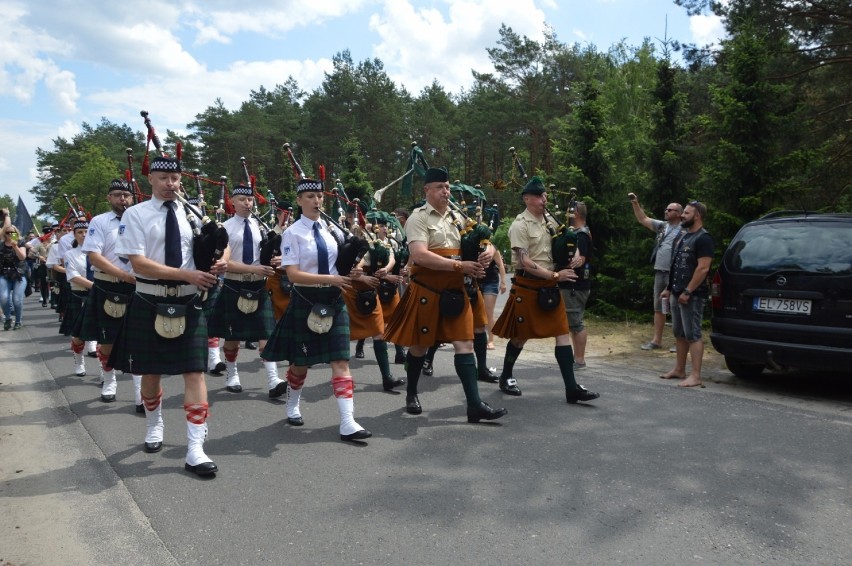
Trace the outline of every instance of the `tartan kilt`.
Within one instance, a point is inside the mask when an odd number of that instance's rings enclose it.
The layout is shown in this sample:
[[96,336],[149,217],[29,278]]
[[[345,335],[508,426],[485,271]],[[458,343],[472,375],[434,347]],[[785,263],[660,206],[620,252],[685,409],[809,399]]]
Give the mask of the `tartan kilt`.
[[[241,282],[231,281],[226,279],[216,300],[215,306],[207,315],[207,331],[209,337],[218,337],[233,341],[247,341],[266,340],[271,333],[275,324],[269,297],[264,281],[248,282]],[[240,297],[239,289],[249,289],[253,291],[258,300],[258,309],[249,315],[238,310],[237,304]]]
[[357,293],[371,288],[365,284],[357,281],[352,281],[352,289],[343,291],[343,298],[349,312],[350,328],[350,340],[360,340],[383,334],[385,329],[385,324],[383,314],[383,306],[376,295],[376,305],[371,313],[367,314],[363,314],[357,307]]
[[[116,337],[108,364],[118,370],[134,374],[171,375],[205,371],[207,363],[207,325],[201,302],[200,296],[196,294],[185,297],[170,297],[166,299],[134,293],[128,306],[128,313]],[[157,303],[186,304],[186,328],[183,335],[171,339],[163,338],[157,334],[154,328]]]
[[62,323],[60,324],[59,333],[65,336],[72,336],[79,337],[79,330],[82,319],[85,304],[89,295],[89,291],[71,291],[69,286],[65,307]]
[[266,279],[266,288],[269,293],[273,310],[273,317],[276,322],[282,318],[287,309],[290,299],[290,294],[284,291],[281,287],[281,280],[282,276],[279,270],[275,270],[274,274]]
[[494,324],[492,331],[494,335],[507,339],[517,338],[525,340],[530,339],[554,337],[569,334],[567,317],[564,312],[564,304],[560,296],[558,306],[551,310],[543,310],[538,303],[537,288],[557,287],[554,281],[517,276],[512,279],[512,286],[509,297],[501,314]]
[[88,299],[85,303],[78,337],[85,341],[96,340],[99,344],[112,345],[123,322],[124,317],[116,318],[109,315],[104,311],[104,303],[109,295],[118,294],[132,296],[136,287],[132,283],[95,280]]
[[207,290],[202,306],[205,317],[209,320],[216,307],[222,288],[221,281],[220,281]]
[[[322,288],[302,287],[294,287],[286,313],[277,323],[261,355],[262,359],[269,361],[280,361],[285,360],[296,366],[308,366],[335,361],[348,361],[350,357],[349,316],[339,288],[333,287]],[[332,327],[328,333],[318,334],[311,332],[307,326],[307,319],[314,302],[332,306],[336,311]]]
[[471,284],[474,286],[477,298],[475,306],[472,303],[473,317],[473,329],[487,327],[488,321],[487,314],[484,303],[484,298],[478,283],[475,282]]
[[67,303],[69,299],[70,289],[70,285],[67,281],[66,273],[56,273],[56,279],[58,288],[57,305],[55,311],[59,314],[63,314],[63,321],[64,319],[64,314]]
[[[441,342],[448,342],[473,340],[473,315],[469,300],[464,289],[463,274],[454,272],[435,271],[415,265],[411,267],[411,280],[398,306],[385,330],[385,340],[401,346],[421,346],[428,347]],[[449,289],[457,289],[463,292],[465,305],[461,315],[451,319],[441,316],[439,309],[439,294],[421,285],[418,281],[438,291]]]

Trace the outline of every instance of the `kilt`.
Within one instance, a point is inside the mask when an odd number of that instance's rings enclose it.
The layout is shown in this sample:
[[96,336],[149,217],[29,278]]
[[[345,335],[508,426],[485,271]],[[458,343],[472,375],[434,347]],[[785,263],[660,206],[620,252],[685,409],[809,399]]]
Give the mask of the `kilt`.
[[522,340],[553,337],[564,335],[569,333],[567,317],[564,313],[564,305],[560,294],[559,304],[553,310],[543,310],[538,303],[537,289],[557,286],[554,281],[517,276],[512,279],[512,286],[509,297],[503,311],[494,324],[492,331],[494,335],[507,339],[517,338]]
[[95,280],[88,299],[85,303],[80,328],[80,333],[76,336],[85,341],[96,340],[99,344],[112,345],[125,317],[117,318],[108,315],[103,308],[106,298],[117,293],[131,297],[136,287],[132,283]]
[[385,324],[382,310],[383,306],[376,295],[376,305],[371,313],[367,314],[363,314],[357,307],[358,298],[357,293],[363,290],[371,289],[369,286],[356,280],[352,280],[352,290],[343,290],[343,298],[349,312],[350,330],[350,340],[360,340],[383,334],[385,329]]
[[65,336],[70,336],[79,337],[79,331],[84,309],[89,293],[88,291],[71,291],[69,284],[68,291],[68,296],[65,303],[65,309],[63,319],[59,329],[59,333]]
[[[219,293],[214,306],[207,314],[207,330],[209,337],[219,337],[232,341],[247,341],[266,340],[274,328],[274,321],[269,296],[266,290],[264,281],[246,282],[239,282],[226,279]],[[258,309],[250,314],[242,313],[237,306],[241,289],[250,289],[258,300]]]
[[273,317],[276,322],[282,318],[287,309],[290,299],[290,294],[281,288],[282,273],[276,269],[274,274],[266,279],[266,288],[270,295],[273,311]]
[[58,288],[57,297],[57,305],[54,311],[63,315],[63,321],[64,319],[64,314],[67,302],[68,302],[70,291],[70,285],[67,281],[66,273],[56,273],[56,283]]
[[472,305],[473,315],[473,329],[487,327],[488,322],[487,313],[485,308],[483,294],[477,282],[473,282],[472,285],[474,286],[477,297],[476,304]]
[[[421,346],[428,347],[441,342],[448,342],[473,340],[473,315],[467,295],[464,291],[463,274],[454,272],[435,271],[415,265],[411,267],[411,281],[385,331],[385,340],[401,346]],[[464,294],[464,308],[461,314],[453,319],[441,316],[439,309],[439,294],[423,286],[425,285],[437,291],[448,289],[462,290]]]
[[[110,365],[118,370],[133,374],[172,375],[205,371],[207,363],[207,325],[199,294],[182,297],[170,297],[165,299],[145,294],[133,293],[127,314],[115,340],[109,361]],[[187,305],[186,312],[186,327],[183,335],[170,339],[159,336],[154,329],[154,323],[156,316],[156,306],[160,303]]]
[[383,320],[385,325],[387,325],[391,319],[395,311],[398,307],[401,301],[400,296],[399,285],[397,291],[393,296],[391,300],[387,302],[381,302],[381,307]]
[[[287,361],[296,366],[312,366],[317,364],[350,359],[349,316],[339,288],[333,287],[294,287],[287,310],[283,317],[279,320],[269,338],[266,346],[261,354],[261,358],[268,361]],[[315,301],[335,308],[334,322],[330,331],[324,334],[316,334],[307,328],[307,318]]]

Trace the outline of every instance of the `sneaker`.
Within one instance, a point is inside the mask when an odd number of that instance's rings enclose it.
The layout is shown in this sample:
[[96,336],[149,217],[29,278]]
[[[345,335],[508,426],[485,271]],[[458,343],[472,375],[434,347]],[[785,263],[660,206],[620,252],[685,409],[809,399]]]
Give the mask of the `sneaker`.
[[22,324],[20,322],[16,322],[14,325],[13,330],[18,330],[22,328]]
[[662,346],[653,342],[649,342],[640,346],[640,349],[645,351],[652,350],[661,349]]
[[10,330],[10,329],[12,325],[12,321],[11,319],[7,319],[4,323],[4,330],[6,331]]
[[586,363],[584,362],[574,362],[573,367],[574,371],[582,370],[586,369]]
[[670,353],[676,353],[677,351],[677,350],[676,346],[672,346],[669,350]]

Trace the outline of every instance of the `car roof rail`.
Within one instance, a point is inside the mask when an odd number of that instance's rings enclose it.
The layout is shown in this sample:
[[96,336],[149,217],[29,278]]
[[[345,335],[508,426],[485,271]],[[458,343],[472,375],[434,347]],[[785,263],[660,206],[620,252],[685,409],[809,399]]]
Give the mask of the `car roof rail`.
[[761,216],[758,220],[762,220],[781,217],[792,216],[805,216],[814,215],[819,213],[815,211],[801,210],[779,210],[770,212],[765,215]]

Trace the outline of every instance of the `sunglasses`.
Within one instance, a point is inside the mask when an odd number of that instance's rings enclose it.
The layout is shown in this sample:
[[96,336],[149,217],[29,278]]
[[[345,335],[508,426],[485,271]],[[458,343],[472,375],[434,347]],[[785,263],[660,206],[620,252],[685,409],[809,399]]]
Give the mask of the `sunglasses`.
[[669,212],[673,211],[677,212],[677,209],[668,208],[664,210],[666,211],[664,212]]

